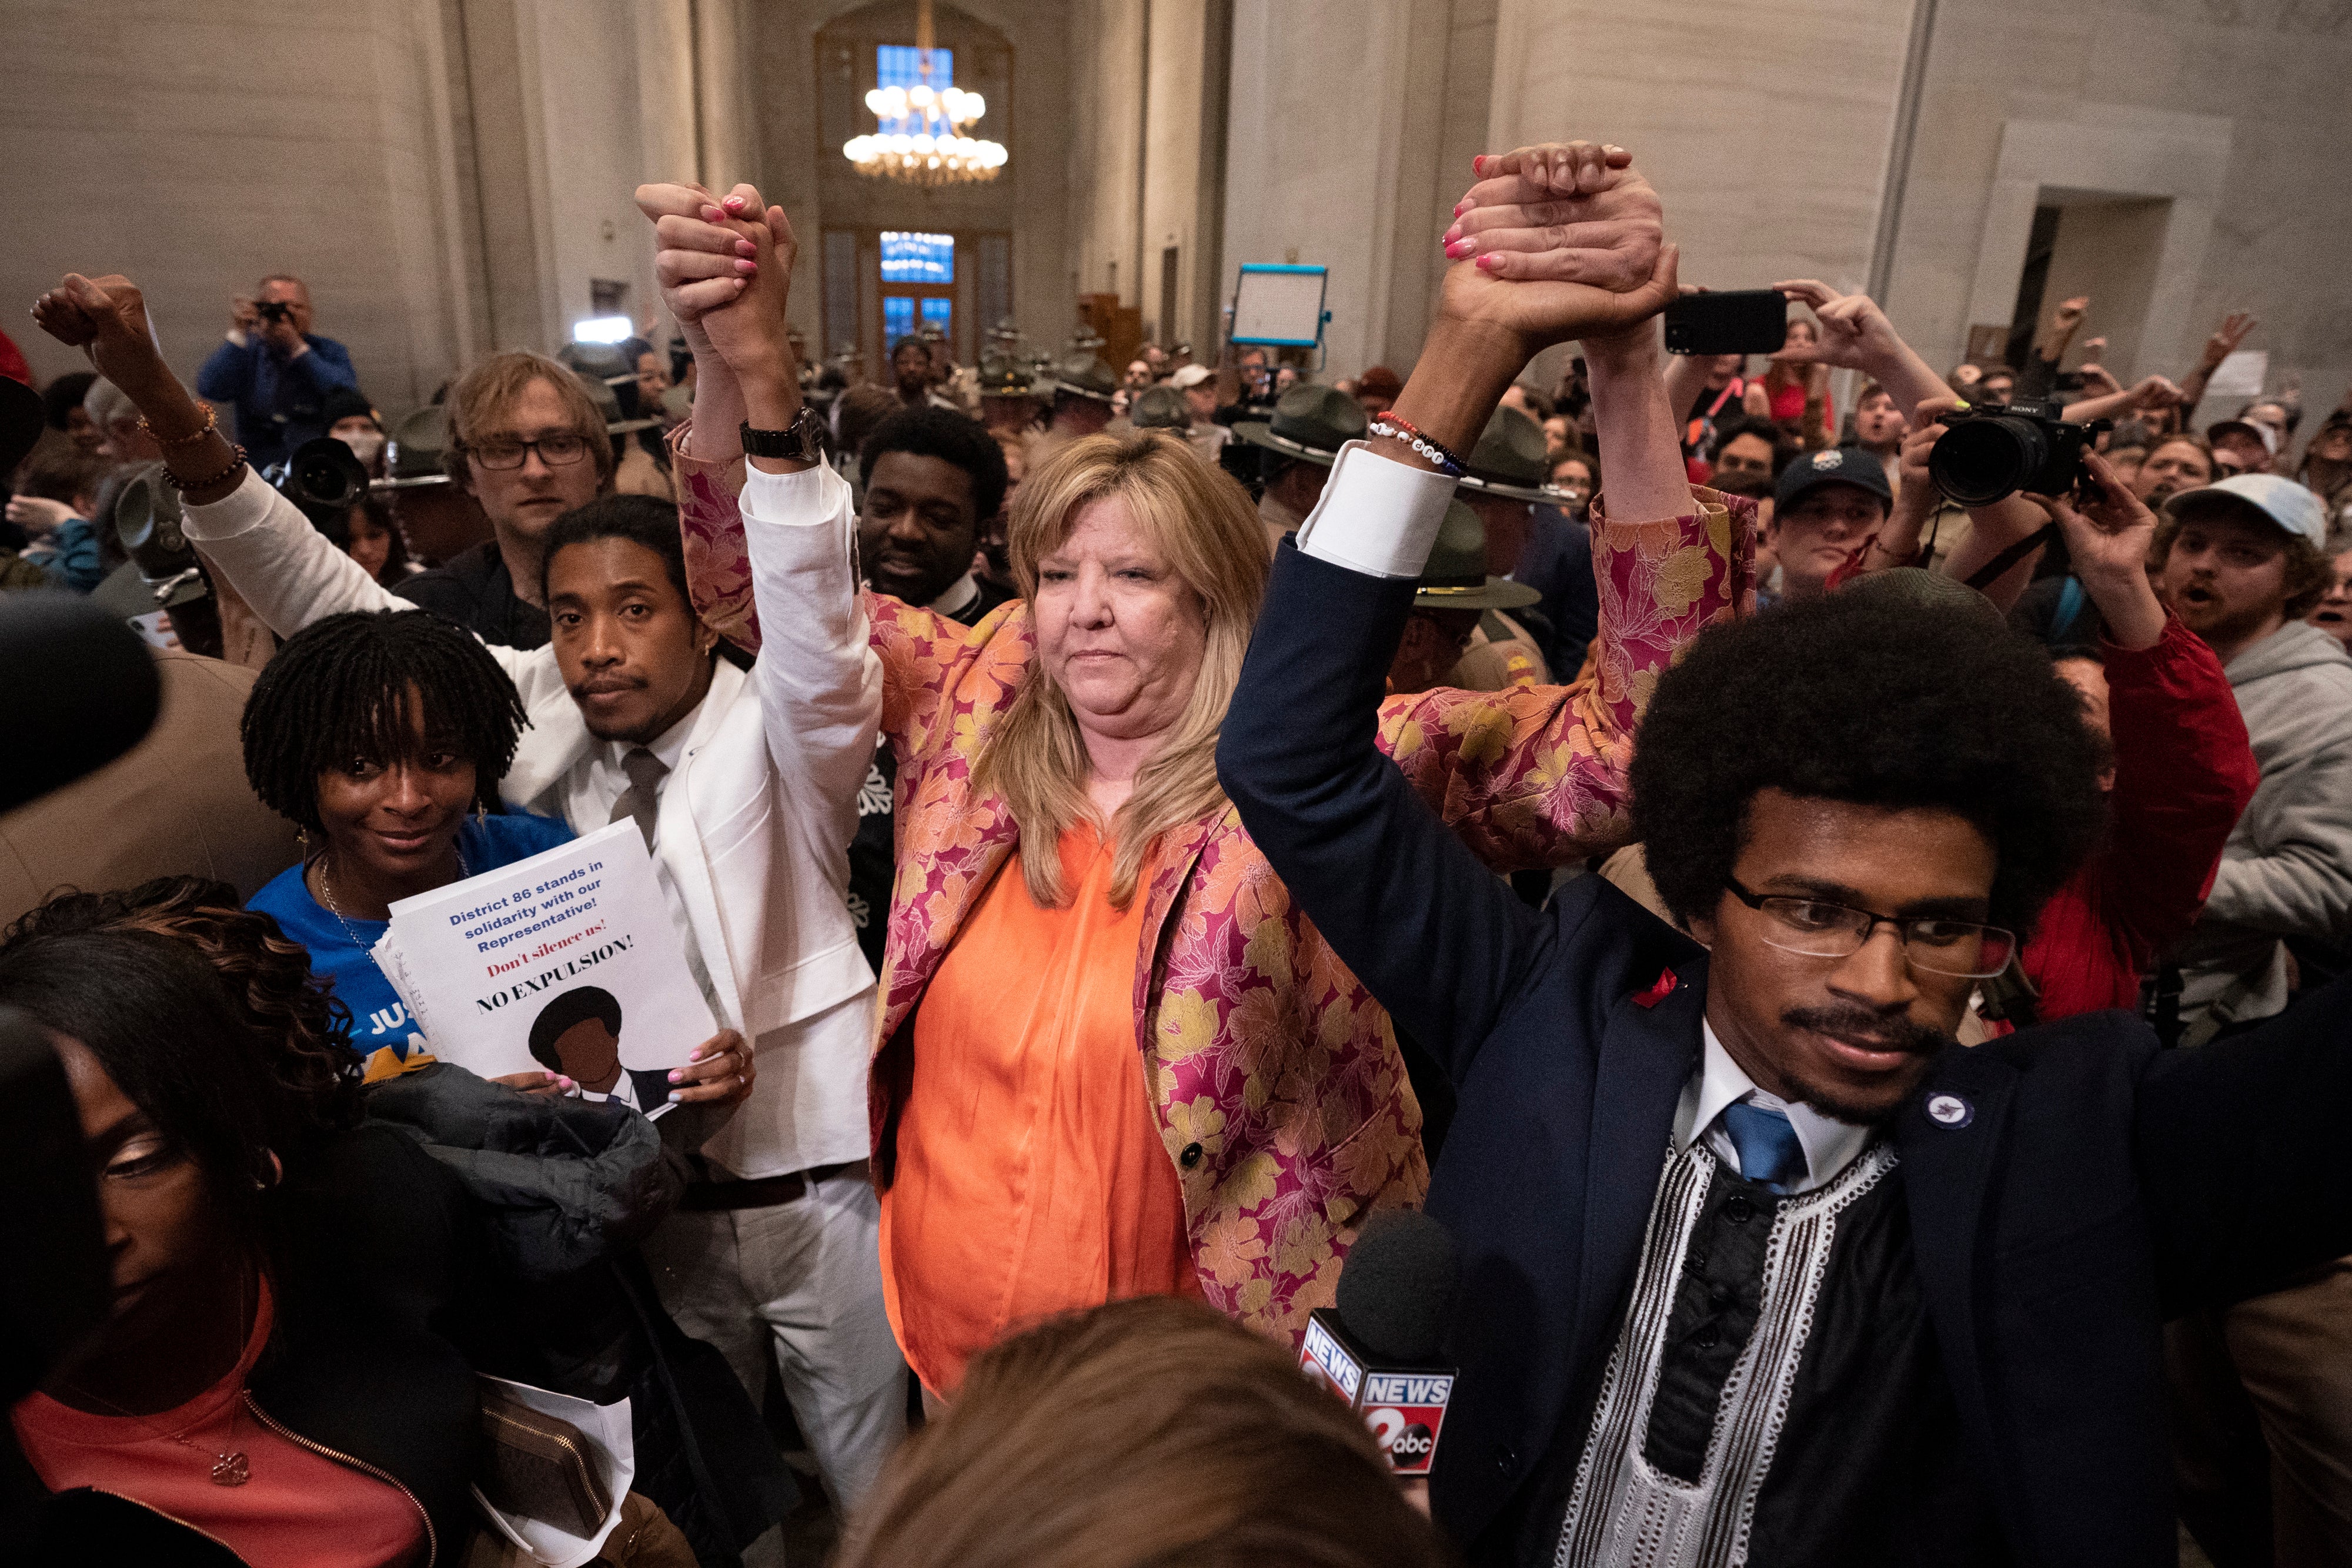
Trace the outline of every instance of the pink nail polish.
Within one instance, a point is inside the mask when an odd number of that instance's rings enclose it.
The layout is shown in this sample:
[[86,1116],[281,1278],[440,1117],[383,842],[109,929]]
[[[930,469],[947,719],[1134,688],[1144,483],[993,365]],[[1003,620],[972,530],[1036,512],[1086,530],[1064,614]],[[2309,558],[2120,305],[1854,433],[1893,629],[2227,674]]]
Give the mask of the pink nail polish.
[[683,1082],[683,1073],[678,1071],[671,1071],[667,1076],[667,1081],[673,1083]]
[[700,209],[700,216],[707,221],[716,221],[724,216],[720,209],[714,205],[706,205]]
[[1483,174],[1483,168],[1484,159],[1483,155],[1475,155],[1474,159],[1474,174]]
[[1480,269],[1492,271],[1500,265],[1500,256],[1495,253],[1487,253],[1478,256],[1475,264]]
[[757,261],[747,259],[739,259],[734,263],[739,273],[746,275],[755,274],[757,270]]
[[1458,203],[1453,214],[1457,217],[1471,208],[1473,204],[1466,197]]
[[725,200],[724,205],[730,212],[740,212],[744,205],[742,198],[735,196],[730,196]]
[[1448,244],[1445,247],[1445,253],[1450,258],[1458,259],[1471,252],[1475,248],[1473,243],[1466,238],[1459,238]]

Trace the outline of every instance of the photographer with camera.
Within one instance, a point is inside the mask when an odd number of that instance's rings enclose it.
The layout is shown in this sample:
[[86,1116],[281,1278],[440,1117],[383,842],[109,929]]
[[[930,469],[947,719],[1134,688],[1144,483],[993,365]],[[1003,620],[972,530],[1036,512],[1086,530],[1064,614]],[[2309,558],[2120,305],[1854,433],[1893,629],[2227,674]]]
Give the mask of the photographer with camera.
[[[1897,455],[1901,477],[1890,516],[1854,570],[1868,572],[1922,563],[1924,538],[1927,551],[1943,550],[1935,569],[1970,585],[2005,613],[2032,581],[2042,542],[2063,535],[2024,494],[2072,490],[2081,455],[2089,450],[2095,427],[2064,423],[2049,404],[1972,404],[1940,391],[1916,403]],[[1945,514],[1965,507],[1966,526],[1948,540],[1942,538]],[[1948,440],[1956,426],[1964,431],[1957,442]]]
[[255,298],[236,298],[226,341],[207,359],[198,374],[197,390],[207,399],[234,402],[236,435],[257,468],[284,461],[297,446],[327,432],[326,397],[337,388],[357,389],[356,376],[347,350],[339,341],[311,333],[312,308],[306,284],[289,274],[273,274],[260,280]]
[[[2159,601],[2145,566],[2158,520],[2101,455],[2080,452],[2081,494],[2070,476],[2049,495],[2011,493],[1970,516],[1991,514],[2004,536],[2037,515],[2060,530],[2074,575],[2036,584],[2012,621],[2049,643],[2059,672],[2082,695],[2087,723],[2111,747],[2103,778],[2113,822],[2101,846],[2054,895],[2009,974],[1987,988],[1980,1011],[2001,1030],[2107,1008],[2138,1009],[2141,977],[2188,933],[2212,883],[2221,849],[2255,787],[2255,766],[2229,684],[2213,652]],[[1921,402],[1901,449],[1903,478],[1892,516],[1863,559],[1861,572],[1886,571],[1916,559],[1921,528],[1946,502],[1935,474],[1957,401],[1947,396]],[[1979,525],[1952,552],[1950,575],[1966,579],[1990,560]],[[2030,568],[2020,559],[1981,591],[2003,611],[2019,600]],[[1992,482],[1961,465],[1960,484]],[[1957,455],[1946,450],[1940,464],[1948,475]]]

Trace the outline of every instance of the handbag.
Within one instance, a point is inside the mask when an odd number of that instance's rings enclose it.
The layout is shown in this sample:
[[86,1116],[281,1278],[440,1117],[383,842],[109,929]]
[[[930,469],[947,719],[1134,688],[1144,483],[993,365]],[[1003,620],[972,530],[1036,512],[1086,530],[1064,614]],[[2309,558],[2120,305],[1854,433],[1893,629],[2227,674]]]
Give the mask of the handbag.
[[503,1512],[545,1522],[575,1536],[591,1537],[599,1531],[614,1502],[602,1480],[596,1448],[574,1425],[515,1401],[490,1384],[480,1387],[481,1429],[484,1444],[478,1484],[484,1498]]

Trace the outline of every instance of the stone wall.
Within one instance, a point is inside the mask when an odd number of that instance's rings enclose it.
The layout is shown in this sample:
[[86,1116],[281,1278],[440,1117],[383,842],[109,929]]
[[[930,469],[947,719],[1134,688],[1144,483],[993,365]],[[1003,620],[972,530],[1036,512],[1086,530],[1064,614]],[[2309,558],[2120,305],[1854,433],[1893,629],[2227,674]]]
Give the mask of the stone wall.
[[[912,0],[222,0],[144,5],[100,27],[62,0],[10,0],[10,87],[0,98],[0,279],[23,301],[69,268],[128,271],[149,290],[172,361],[191,372],[262,271],[289,269],[312,280],[320,329],[349,343],[372,395],[403,409],[490,347],[560,343],[600,277],[625,281],[634,318],[651,306],[650,247],[627,197],[636,181],[698,171],[713,183],[756,179],[802,225],[793,314],[816,340],[826,223],[971,221],[1011,229],[1015,310],[1033,340],[1064,341],[1077,293],[1115,289],[1163,335],[1210,343],[1242,261],[1299,258],[1330,267],[1329,375],[1412,361],[1444,271],[1434,241],[1479,150],[1585,135],[1631,145],[1664,196],[1688,281],[1742,287],[1803,275],[1857,288],[1876,272],[1895,322],[1935,361],[1956,360],[1971,324],[2007,320],[2035,206],[2065,207],[2049,297],[2088,287],[2114,370],[2179,371],[2224,309],[2253,309],[2276,385],[2295,377],[2322,408],[2352,379],[2352,291],[2339,261],[2352,235],[2352,184],[2336,171],[2352,126],[2352,5],[2329,0],[940,0],[941,30],[976,25],[1007,42],[1014,89],[984,128],[1013,153],[996,188],[914,200],[857,181],[820,131],[815,34],[846,16],[912,25]],[[73,356],[13,328],[40,374],[73,368]],[[1908,162],[1890,162],[1916,103]]]

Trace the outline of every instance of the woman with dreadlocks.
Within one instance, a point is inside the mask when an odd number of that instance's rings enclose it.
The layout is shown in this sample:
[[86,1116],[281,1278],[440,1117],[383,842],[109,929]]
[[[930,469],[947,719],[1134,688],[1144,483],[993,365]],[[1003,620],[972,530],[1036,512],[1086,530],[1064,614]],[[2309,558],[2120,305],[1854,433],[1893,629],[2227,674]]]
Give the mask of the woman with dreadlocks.
[[387,611],[331,615],[295,633],[262,673],[247,702],[241,728],[247,779],[259,800],[298,825],[306,843],[305,860],[265,886],[247,905],[274,916],[286,935],[308,948],[313,967],[352,1013],[352,1039],[372,1082],[397,1070],[416,1033],[396,994],[370,953],[387,927],[390,904],[528,858],[573,837],[563,821],[499,808],[499,786],[514,757],[526,716],[513,683],[479,641],[431,613]]

